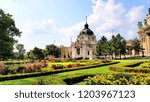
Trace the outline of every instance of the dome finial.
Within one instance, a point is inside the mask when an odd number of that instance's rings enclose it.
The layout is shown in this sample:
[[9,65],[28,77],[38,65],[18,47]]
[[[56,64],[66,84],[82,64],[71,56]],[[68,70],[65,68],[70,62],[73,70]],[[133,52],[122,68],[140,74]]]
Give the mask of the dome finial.
[[86,25],[87,23],[87,15],[86,17]]
[[84,29],[88,29],[87,19],[87,15],[86,17],[86,23],[84,27],[86,28]]

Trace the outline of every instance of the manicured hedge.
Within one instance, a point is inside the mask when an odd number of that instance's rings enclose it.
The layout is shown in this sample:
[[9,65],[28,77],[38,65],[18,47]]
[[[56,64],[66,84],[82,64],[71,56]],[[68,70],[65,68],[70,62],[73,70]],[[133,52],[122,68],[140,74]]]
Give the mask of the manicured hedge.
[[80,82],[84,81],[84,79],[89,77],[93,77],[95,75],[76,75],[72,77],[70,76],[65,78],[65,79],[58,77],[57,78],[55,77],[56,78],[51,77],[45,78],[40,80],[33,83],[33,85],[72,85],[77,83]]
[[140,73],[149,74],[150,73],[150,69],[143,69],[145,68],[137,69],[130,68],[120,67],[110,67],[109,69],[112,71],[118,72],[122,72],[133,73]]
[[76,83],[84,81],[84,79],[89,77],[93,77],[95,75],[82,75],[78,76],[67,78],[63,80],[67,85],[71,85]]
[[32,77],[43,76],[54,74],[65,72],[73,71],[77,70],[81,70],[86,69],[94,68],[102,66],[110,65],[120,63],[118,62],[108,62],[110,63],[106,63],[98,65],[91,66],[85,67],[86,66],[79,68],[73,68],[67,69],[69,68],[66,69],[54,70],[46,72],[42,72],[28,73],[20,74],[10,75],[0,76],[0,81],[10,80],[19,79]]
[[139,61],[137,62],[133,62],[126,65],[123,66],[125,67],[134,67],[139,66],[142,62],[143,64],[143,61]]

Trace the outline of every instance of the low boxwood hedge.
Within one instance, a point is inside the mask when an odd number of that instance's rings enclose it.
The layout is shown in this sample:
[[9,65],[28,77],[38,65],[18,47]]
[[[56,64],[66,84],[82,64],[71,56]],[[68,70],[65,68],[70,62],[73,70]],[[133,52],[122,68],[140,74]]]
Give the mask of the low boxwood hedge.
[[117,72],[121,72],[132,73],[137,73],[150,74],[150,69],[145,69],[143,68],[139,69],[135,69],[126,67],[110,67],[109,70]]
[[67,85],[71,85],[84,81],[84,79],[89,77],[93,77],[95,75],[81,75],[79,76],[78,76],[67,78],[63,80]]
[[136,62],[130,63],[126,65],[123,66],[126,67],[134,67],[139,66],[142,62],[143,64],[143,61],[140,61]]

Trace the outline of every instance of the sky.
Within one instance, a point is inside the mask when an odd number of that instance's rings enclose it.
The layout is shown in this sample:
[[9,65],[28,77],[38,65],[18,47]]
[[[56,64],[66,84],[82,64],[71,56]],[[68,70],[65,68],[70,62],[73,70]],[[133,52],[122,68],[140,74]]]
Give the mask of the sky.
[[87,21],[91,30],[93,31],[98,41],[102,36],[106,36],[109,40],[112,37],[110,36],[120,33],[124,38],[128,40],[133,38],[138,37],[137,30],[137,25],[138,21],[143,21],[148,13],[148,8],[150,8],[150,0],[0,0],[0,8],[4,10],[6,14],[7,13],[13,15],[13,19],[15,20],[16,26],[22,32],[21,37],[15,39],[18,39],[18,43],[24,44],[26,51],[28,51],[36,47],[44,49],[46,45],[53,44],[58,46],[62,45],[66,46],[70,46],[71,42],[75,41],[80,32],[84,27],[86,20],[87,15]]

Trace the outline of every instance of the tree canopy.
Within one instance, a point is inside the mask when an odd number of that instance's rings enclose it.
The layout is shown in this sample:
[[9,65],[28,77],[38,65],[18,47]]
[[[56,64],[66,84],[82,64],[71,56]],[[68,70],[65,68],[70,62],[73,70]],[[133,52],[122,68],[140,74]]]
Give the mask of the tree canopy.
[[107,56],[109,53],[109,43],[106,37],[105,36],[101,36],[103,37],[97,42],[96,50],[97,48],[97,56]]
[[12,57],[13,53],[13,49],[14,45],[17,41],[14,37],[16,36],[20,37],[21,35],[21,33],[17,27],[16,29],[14,18],[13,20],[12,15],[5,13],[1,8],[0,10],[0,59],[7,59]]
[[137,56],[141,50],[142,52],[143,48],[141,45],[141,43],[139,39],[135,38],[136,39],[131,40],[131,46],[134,51],[135,49],[135,54],[134,57],[137,53]]
[[17,43],[16,48],[18,51],[18,56],[19,54],[18,59],[24,59],[24,55],[26,50],[24,49],[24,45],[22,44],[18,44]]
[[115,35],[117,36],[112,36],[112,39],[110,40],[106,40],[108,39],[104,36],[100,37],[102,38],[97,42],[96,53],[97,51],[97,56],[105,56],[110,55],[108,56],[112,55],[112,59],[114,54],[115,56],[115,57],[119,55],[121,59],[121,55],[125,55],[126,53],[126,42],[124,38],[119,34]]

